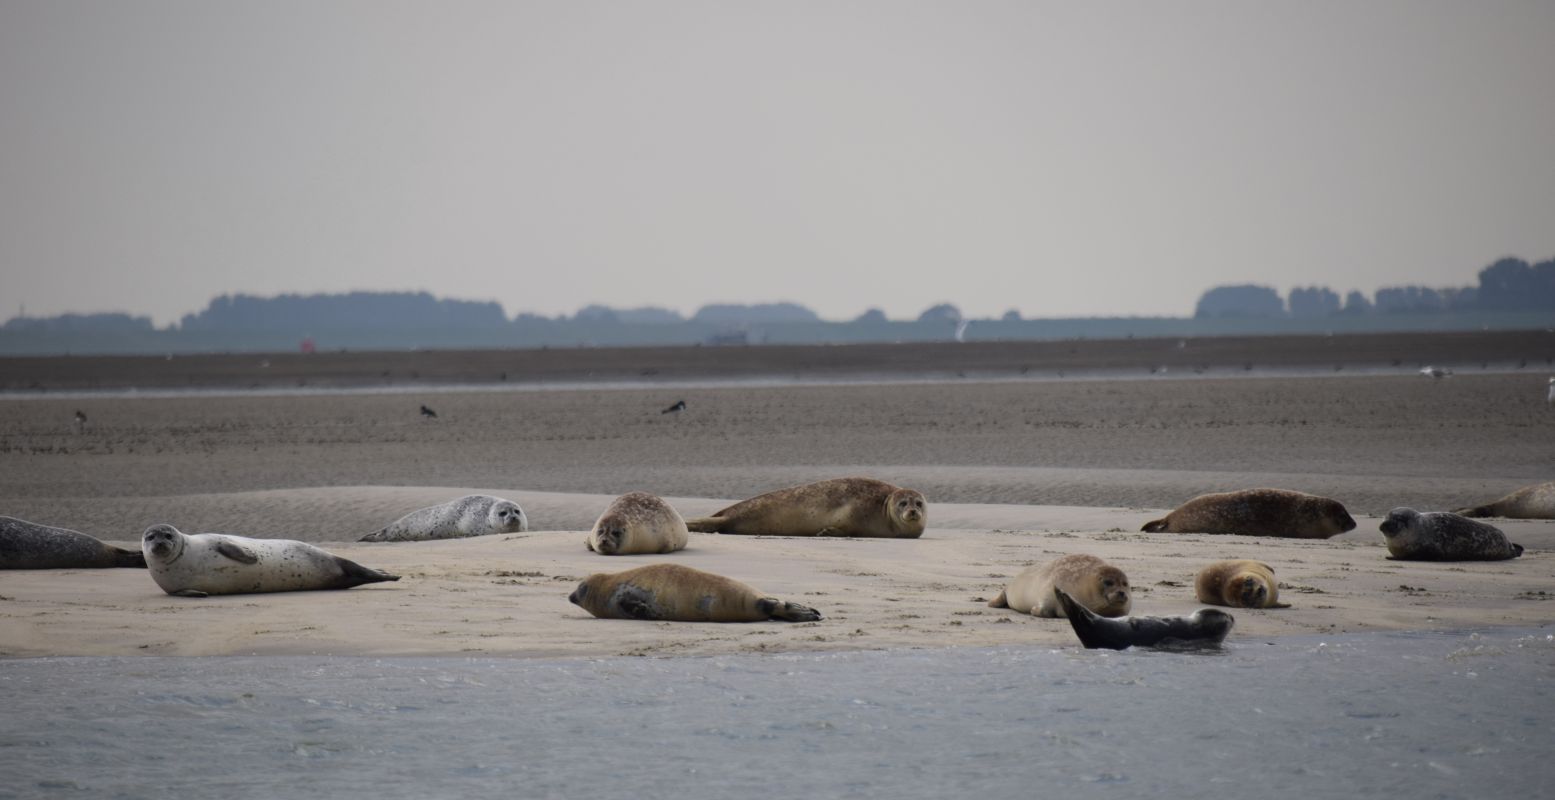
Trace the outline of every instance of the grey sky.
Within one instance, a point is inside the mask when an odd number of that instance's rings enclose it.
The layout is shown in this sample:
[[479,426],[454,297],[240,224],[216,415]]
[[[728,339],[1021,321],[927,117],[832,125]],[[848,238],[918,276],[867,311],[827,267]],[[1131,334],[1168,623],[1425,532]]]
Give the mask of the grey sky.
[[1235,281],[1371,289],[1390,284],[1466,285],[1495,256],[1555,257],[1555,3],[1358,2],[1092,4],[1067,2],[819,3],[223,2],[0,0],[0,316],[123,309],[168,322],[222,293],[424,289],[443,296],[499,300],[509,312],[569,313],[588,302],[663,305],[689,312],[705,302],[797,300],[830,318],[847,318],[875,305],[900,318],[947,299],[973,315],[1185,314],[1208,285]]

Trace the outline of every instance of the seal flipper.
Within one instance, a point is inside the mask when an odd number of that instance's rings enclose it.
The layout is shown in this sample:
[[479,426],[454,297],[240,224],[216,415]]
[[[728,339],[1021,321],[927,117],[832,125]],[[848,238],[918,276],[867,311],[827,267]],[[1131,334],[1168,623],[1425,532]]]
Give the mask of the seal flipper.
[[661,616],[657,608],[652,604],[652,593],[629,584],[624,584],[615,592],[612,604],[616,610],[627,618],[643,620],[659,620]]
[[816,610],[800,604],[778,600],[774,598],[762,598],[756,602],[756,609],[773,619],[790,622],[804,622],[819,621],[825,618]]
[[992,600],[988,601],[987,606],[994,608],[1009,608],[1006,595],[1006,591],[1002,590],[1001,591],[998,596]]
[[174,596],[197,598],[202,598],[210,596],[206,592],[193,589],[184,589],[168,593]]
[[1461,516],[1472,518],[1485,518],[1495,516],[1490,506],[1484,505],[1480,506],[1458,509],[1452,512]]
[[1121,640],[1106,629],[1107,625],[1117,623],[1102,619],[1088,608],[1077,602],[1066,593],[1055,587],[1053,591],[1059,601],[1072,628],[1084,647],[1088,649],[1103,648],[1121,650],[1128,648],[1132,644],[1125,640]]
[[220,555],[243,564],[252,565],[258,562],[258,556],[239,545],[227,539],[222,539],[217,545],[216,550]]
[[714,516],[687,520],[686,523],[689,532],[712,533],[719,533],[722,526],[727,520],[722,517]]
[[143,551],[113,547],[113,554],[115,562],[113,567],[130,568],[148,568]]
[[388,528],[384,528],[363,536],[356,541],[360,542],[364,542],[387,541]]
[[398,581],[401,577],[383,571],[366,567],[352,561],[336,556],[335,561],[342,571],[342,575],[334,588],[349,588],[368,583],[391,581]]

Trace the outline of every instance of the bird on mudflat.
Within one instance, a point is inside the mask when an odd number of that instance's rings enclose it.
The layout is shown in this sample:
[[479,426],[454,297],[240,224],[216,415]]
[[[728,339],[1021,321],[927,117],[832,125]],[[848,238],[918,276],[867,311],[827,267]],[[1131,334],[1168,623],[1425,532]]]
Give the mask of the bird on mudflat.
[[1418,372],[1422,375],[1436,379],[1454,375],[1451,369],[1429,366],[1425,366]]
[[424,404],[420,406],[420,414],[425,418],[438,418],[436,412]]
[[686,410],[687,406],[686,402],[683,400],[679,400],[673,405],[661,411],[661,414],[677,413]]

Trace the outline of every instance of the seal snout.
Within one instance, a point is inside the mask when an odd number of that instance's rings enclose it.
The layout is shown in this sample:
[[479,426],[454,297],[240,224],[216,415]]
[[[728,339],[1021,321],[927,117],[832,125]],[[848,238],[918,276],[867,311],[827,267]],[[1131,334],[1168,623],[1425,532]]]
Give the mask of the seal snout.
[[582,606],[582,600],[586,597],[588,588],[586,584],[581,584],[569,595],[568,600],[575,605]]

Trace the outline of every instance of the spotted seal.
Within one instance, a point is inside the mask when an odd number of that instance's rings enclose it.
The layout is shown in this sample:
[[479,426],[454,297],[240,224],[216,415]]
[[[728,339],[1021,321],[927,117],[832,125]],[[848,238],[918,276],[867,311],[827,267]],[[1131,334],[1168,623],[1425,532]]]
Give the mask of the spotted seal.
[[652,494],[638,491],[625,494],[614,500],[593,526],[586,541],[589,550],[604,555],[661,554],[684,549],[689,539],[687,524],[678,512],[661,498]]
[[420,509],[404,516],[387,527],[361,537],[358,541],[369,542],[396,541],[415,541],[456,538],[505,533],[521,532],[528,529],[527,516],[517,504],[506,499],[485,495],[467,495],[445,503]]
[[141,553],[109,545],[89,535],[72,530],[39,524],[7,516],[0,516],[0,570],[95,568],[145,568],[147,564]]
[[368,583],[399,580],[399,576],[372,569],[332,554],[310,544],[291,540],[256,539],[217,533],[186,535],[167,523],[149,527],[143,534],[142,549],[153,580],[169,595],[200,597],[209,595],[335,589],[345,589]]
[[1499,528],[1449,512],[1419,512],[1407,506],[1392,509],[1380,526],[1391,558],[1397,560],[1444,561],[1505,560],[1520,557],[1525,550],[1521,545],[1511,543]]
[[734,504],[709,517],[690,520],[687,524],[690,531],[729,534],[898,538],[917,538],[924,532],[926,521],[926,503],[921,493],[870,478],[848,477],[821,481],[774,491]]

